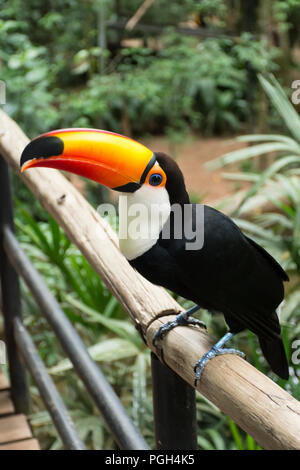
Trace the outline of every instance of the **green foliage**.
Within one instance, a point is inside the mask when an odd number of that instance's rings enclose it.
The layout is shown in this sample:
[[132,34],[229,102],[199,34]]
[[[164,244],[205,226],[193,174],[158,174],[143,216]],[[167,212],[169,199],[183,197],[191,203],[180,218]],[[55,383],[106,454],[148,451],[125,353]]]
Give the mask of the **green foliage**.
[[236,214],[252,196],[256,195],[259,190],[276,175],[284,171],[289,172],[300,165],[300,117],[285,94],[282,88],[275,78],[271,76],[269,81],[262,76],[259,76],[260,83],[267,94],[271,102],[280,116],[291,136],[281,135],[248,135],[240,137],[238,140],[244,142],[255,143],[243,149],[230,152],[207,164],[207,168],[214,169],[219,168],[225,165],[242,161],[248,159],[271,153],[275,154],[277,158],[262,174],[251,175],[250,178],[254,182],[243,198],[236,212]]
[[236,424],[230,419],[229,420],[229,424],[235,444],[238,450],[261,450],[261,447],[257,445],[253,438],[249,435],[246,435],[244,439],[243,438]]
[[[102,50],[98,43],[98,28],[99,4],[90,2],[83,3],[76,0],[62,3],[55,0],[46,0],[41,8],[40,2],[30,0],[24,9],[22,2],[17,1],[12,4],[5,1],[0,14],[0,78],[7,83],[7,104],[3,107],[31,137],[53,128],[81,126],[101,127],[120,132],[125,119],[133,133],[180,131],[189,127],[206,132],[226,132],[237,129],[248,119],[248,90],[249,86],[248,67],[257,72],[274,70],[277,52],[261,41],[255,40],[247,33],[233,39],[218,38],[201,40],[180,36],[167,27],[157,40],[157,46],[149,46],[144,36],[145,47],[116,48],[114,32],[108,31],[108,50]],[[146,12],[145,21],[160,23],[166,22],[171,25],[191,18],[191,14],[200,14],[201,18],[224,18],[227,3],[219,0],[212,2],[168,2],[162,0],[157,2]],[[126,16],[133,14],[140,2],[134,1],[120,5]],[[109,18],[114,18],[114,4],[106,3],[106,13]],[[105,57],[106,67],[103,74],[99,75],[99,60],[101,56]],[[257,85],[252,84],[254,94]]]
[[274,17],[278,22],[282,31],[292,28],[292,22],[293,16],[299,19],[300,13],[300,5],[298,0],[277,0],[273,2],[273,7]]
[[149,48],[122,49],[123,59],[115,71],[108,75],[92,77],[79,95],[75,93],[69,97],[65,112],[66,120],[72,115],[74,125],[93,125],[99,118],[102,126],[120,131],[122,117],[126,116],[134,133],[151,132],[160,132],[169,129],[184,130],[187,126],[207,132],[226,131],[239,128],[240,122],[247,120],[248,110],[246,98],[248,85],[247,63],[250,61],[254,70],[272,69],[275,52],[266,50],[260,42],[252,41],[248,34],[243,35],[238,42],[228,39],[208,39],[198,43],[193,39],[179,39],[177,35],[171,33],[162,38],[163,48],[154,58]]
[[51,127],[53,123],[58,118],[58,113],[54,106],[52,94],[49,92],[49,88],[51,80],[51,75],[47,61],[46,47],[33,45],[25,34],[20,31],[24,23],[12,20],[6,21],[0,19],[0,58],[5,66],[0,67],[1,79],[5,81],[7,85],[7,103],[5,106],[5,110],[23,124],[26,131],[40,129],[42,121],[45,128]]

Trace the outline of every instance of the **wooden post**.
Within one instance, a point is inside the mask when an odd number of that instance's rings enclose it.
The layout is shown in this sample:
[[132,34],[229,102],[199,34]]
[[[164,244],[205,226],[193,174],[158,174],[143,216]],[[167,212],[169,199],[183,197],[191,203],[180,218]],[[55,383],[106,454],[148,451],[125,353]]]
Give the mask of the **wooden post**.
[[197,431],[196,408],[196,401],[195,390],[173,371],[160,361],[154,353],[151,353],[152,381],[154,416],[156,448],[163,450],[197,450]]

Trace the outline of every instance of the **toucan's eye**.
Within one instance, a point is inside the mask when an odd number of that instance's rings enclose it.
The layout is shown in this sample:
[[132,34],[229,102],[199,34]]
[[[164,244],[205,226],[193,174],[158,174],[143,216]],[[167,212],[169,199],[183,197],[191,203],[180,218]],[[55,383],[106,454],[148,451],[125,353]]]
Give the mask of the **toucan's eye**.
[[149,178],[149,184],[153,186],[157,186],[160,185],[163,179],[162,175],[157,173],[153,173]]

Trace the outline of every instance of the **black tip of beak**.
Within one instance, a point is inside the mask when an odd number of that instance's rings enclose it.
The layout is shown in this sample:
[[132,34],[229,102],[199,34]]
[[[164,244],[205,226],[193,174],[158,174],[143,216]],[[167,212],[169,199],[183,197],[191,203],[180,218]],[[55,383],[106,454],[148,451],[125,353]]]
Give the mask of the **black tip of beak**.
[[22,153],[20,161],[20,167],[22,167],[24,163],[35,158],[47,158],[60,155],[63,153],[64,147],[64,143],[59,137],[53,136],[44,136],[33,140],[26,146]]

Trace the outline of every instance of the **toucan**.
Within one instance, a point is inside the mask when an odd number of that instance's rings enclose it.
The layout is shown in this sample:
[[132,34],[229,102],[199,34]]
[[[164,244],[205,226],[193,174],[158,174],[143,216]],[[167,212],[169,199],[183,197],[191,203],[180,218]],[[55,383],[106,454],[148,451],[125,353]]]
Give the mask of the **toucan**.
[[169,331],[179,325],[204,324],[190,315],[200,308],[222,313],[230,330],[195,364],[195,384],[199,379],[206,363],[214,357],[223,354],[245,354],[232,348],[224,348],[225,343],[238,333],[247,329],[257,335],[262,352],[273,371],[282,378],[287,380],[289,376],[288,364],[281,336],[281,330],[277,311],[284,298],[284,282],[289,280],[287,274],[273,257],[262,247],[243,233],[232,219],[210,206],[191,203],[187,192],[183,175],[178,165],[172,158],[161,152],[154,152],[130,138],[110,132],[96,129],[70,128],[48,132],[32,140],[23,151],[20,163],[22,171],[38,167],[45,167],[68,171],[97,182],[119,192],[119,232],[124,234],[120,239],[120,248],[132,267],[152,283],[162,286],[195,303],[192,308],[176,316],[175,320],[166,323],[156,333],[154,340],[155,345]]

